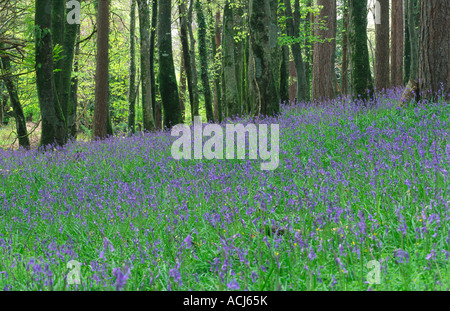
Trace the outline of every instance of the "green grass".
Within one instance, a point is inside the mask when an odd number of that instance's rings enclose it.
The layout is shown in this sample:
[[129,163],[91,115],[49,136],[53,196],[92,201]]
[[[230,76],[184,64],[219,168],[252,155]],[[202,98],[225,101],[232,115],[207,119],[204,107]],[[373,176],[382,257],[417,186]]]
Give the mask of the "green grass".
[[[313,121],[314,111],[291,111],[280,118],[280,167],[273,172],[260,172],[258,161],[175,161],[170,158],[170,145],[167,138],[145,138],[140,142],[125,141],[77,148],[86,153],[86,159],[77,161],[70,158],[53,163],[43,160],[25,160],[2,178],[0,194],[0,272],[8,271],[8,278],[0,274],[0,288],[8,286],[16,290],[63,290],[77,288],[65,283],[66,264],[72,258],[81,262],[82,290],[112,290],[116,279],[112,273],[113,268],[133,265],[125,290],[167,290],[169,285],[171,290],[227,290],[227,286],[235,277],[241,289],[258,290],[440,290],[450,289],[450,265],[442,250],[449,250],[449,176],[423,165],[434,160],[431,146],[441,157],[440,167],[450,171],[446,147],[449,143],[449,132],[442,122],[449,122],[449,105],[424,110],[409,108],[404,110],[382,109],[365,114],[349,114]],[[30,258],[41,259],[52,272],[53,285],[45,284],[46,276],[38,280],[31,266],[27,269]],[[380,284],[367,284],[368,273],[373,270],[366,266],[372,259],[381,263]],[[114,251],[105,251],[105,259],[98,259],[106,236],[114,246]],[[407,263],[395,262],[395,250],[404,250],[410,255]],[[178,264],[182,283],[177,283],[173,269]],[[193,246],[184,247],[182,242],[190,233]],[[365,234],[361,232],[360,216],[365,218]],[[272,228],[283,228],[282,235],[273,234]],[[217,217],[218,223],[215,227],[207,217]],[[407,226],[406,235],[398,229],[403,223]],[[17,160],[9,157],[0,168]],[[427,232],[415,232],[426,224]],[[429,124],[420,124],[428,118]],[[413,186],[404,183],[407,178]]]

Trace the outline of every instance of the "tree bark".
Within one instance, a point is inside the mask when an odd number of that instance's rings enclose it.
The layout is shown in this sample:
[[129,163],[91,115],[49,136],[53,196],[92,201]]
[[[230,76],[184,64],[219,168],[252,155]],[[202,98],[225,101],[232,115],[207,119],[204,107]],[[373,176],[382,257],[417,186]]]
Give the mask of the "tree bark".
[[159,71],[159,76],[160,92],[164,109],[164,127],[170,128],[178,124],[182,123],[181,111],[179,103],[179,96],[175,72],[173,58],[171,27],[171,0],[165,0],[163,1],[159,1],[158,16],[158,39],[159,61],[160,70]]
[[65,124],[63,113],[61,108],[55,100],[55,94],[53,68],[53,48],[51,30],[51,10],[52,0],[42,0],[35,3],[35,42],[36,78],[37,90],[42,121],[42,129],[40,142],[40,146],[46,146],[52,144],[63,145],[66,143]]
[[404,38],[403,17],[403,1],[392,1],[391,29],[391,86],[394,87],[398,86],[403,85],[403,42]]
[[253,115],[257,116],[261,115],[265,116],[269,116],[273,115],[279,111],[279,101],[272,69],[270,48],[273,46],[273,40],[277,40],[277,36],[272,37],[270,29],[271,21],[271,0],[251,0],[249,10],[250,48],[252,52],[252,58],[248,61],[253,62],[254,76],[249,78],[249,84],[253,86],[249,90],[251,97],[257,100],[250,102],[254,108],[252,109]]
[[155,53],[156,31],[157,27],[158,7],[158,0],[152,0],[152,16],[150,38],[150,50],[149,54],[150,60],[150,70],[151,84],[152,102],[156,129],[158,130],[162,129],[162,109],[161,104],[156,98],[157,88],[156,88],[155,65],[155,58],[154,60]]
[[[25,117],[22,109],[18,94],[14,80],[11,74],[11,70],[10,59],[7,57],[2,57],[0,60],[0,69],[2,69],[3,80],[5,84],[7,90],[9,94],[11,104],[14,114],[16,125],[17,135],[19,142],[20,146],[26,149],[30,149],[30,142],[28,136]],[[4,110],[1,104],[0,106],[0,110]],[[0,118],[0,124],[3,120],[3,118]],[[0,43],[0,48],[2,47],[2,43]]]
[[191,118],[194,123],[194,110],[195,102],[198,101],[198,92],[194,91],[194,83],[192,75],[192,70],[190,52],[189,48],[188,33],[187,16],[186,7],[184,2],[180,2],[179,7],[180,31],[180,39],[182,46],[182,51],[183,63],[188,87],[189,97],[191,109]]
[[195,6],[196,4],[196,10],[198,26],[198,39],[199,43],[198,45],[200,60],[201,73],[201,77],[203,88],[207,121],[210,122],[214,122],[214,118],[213,114],[212,103],[211,90],[209,82],[208,61],[208,57],[206,43],[206,28],[207,28],[204,14],[199,0],[197,0]]
[[419,0],[406,0],[407,8],[407,16],[409,37],[410,51],[410,58],[409,79],[418,80],[419,56],[419,33],[420,9],[420,5]]
[[369,61],[369,55],[367,43],[367,0],[349,0],[350,26],[349,39],[351,46],[352,81],[352,85],[355,97],[361,96],[361,99],[366,99],[373,94],[373,87]]
[[375,67],[375,86],[377,90],[388,89],[390,85],[389,80],[389,0],[378,0],[380,7],[380,12],[381,16],[377,18],[379,18],[380,24],[375,25],[376,30],[376,34]]
[[196,61],[195,45],[195,41],[192,28],[193,12],[193,5],[195,0],[190,0],[190,3],[187,16],[187,28],[189,36],[189,51],[190,57],[191,73],[193,85],[192,84],[193,98],[194,96],[193,107],[194,115],[197,116],[199,115],[199,98],[198,81]]
[[150,64],[150,58],[148,55],[150,52],[150,21],[149,8],[147,0],[137,0],[139,14],[141,57],[141,82],[142,98],[143,120],[143,129],[147,131],[153,131],[155,128],[151,89]]
[[348,7],[348,2],[344,1],[343,24],[343,39],[342,48],[343,52],[342,61],[342,65],[341,84],[342,94],[345,95],[348,93],[348,24],[349,20]]
[[[333,65],[333,45],[335,41],[334,37],[335,27],[334,19],[336,8],[336,4],[335,0],[318,0],[317,4],[323,7],[319,15],[315,17],[315,35],[326,41],[324,42],[314,42],[313,65],[312,92],[312,100],[326,100],[334,98],[335,94],[333,86],[333,75],[335,75]],[[319,22],[325,20],[325,29],[319,29]],[[332,42],[328,40],[332,38]]]
[[[301,51],[300,43],[296,43],[291,45],[291,49],[293,56],[296,70],[297,78],[297,90],[296,95],[297,101],[309,100],[309,89],[307,85],[307,78],[305,75],[305,69]],[[298,16],[294,16],[292,9],[290,0],[285,0],[287,24],[287,31],[289,36],[297,38],[299,35],[299,30]],[[296,6],[298,5],[298,0],[295,0]],[[299,15],[299,11],[294,14]]]
[[108,101],[109,79],[109,0],[102,0],[98,2],[98,8],[97,25],[98,29],[97,34],[97,55],[96,74],[95,97],[94,120],[94,139],[103,139],[107,137],[108,115]]
[[234,27],[233,11],[234,11],[229,1],[227,1],[224,9],[223,26],[223,40],[222,44],[223,50],[223,93],[225,113],[226,117],[230,117],[242,114],[242,108],[239,96],[238,88],[238,84],[236,80],[236,62],[234,49],[235,45],[233,25]]
[[450,38],[449,34],[450,24],[450,2],[437,0],[421,0],[421,7],[419,55],[419,77],[420,91],[424,93],[424,98],[431,99],[436,99],[438,91],[447,101],[450,93]]
[[136,18],[135,16],[136,12],[136,0],[131,0],[130,9],[130,55],[129,78],[129,91],[128,102],[129,106],[128,125],[129,130],[133,135],[135,132],[135,117],[136,95],[136,88],[135,84],[136,80],[136,69],[135,54],[136,50],[135,45],[135,38]]

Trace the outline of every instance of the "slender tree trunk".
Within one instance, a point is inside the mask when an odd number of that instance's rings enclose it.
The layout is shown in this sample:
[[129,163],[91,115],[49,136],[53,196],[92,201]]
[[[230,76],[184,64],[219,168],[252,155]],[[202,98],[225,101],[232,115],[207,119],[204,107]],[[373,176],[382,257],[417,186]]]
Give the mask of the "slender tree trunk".
[[79,44],[80,38],[80,27],[77,27],[77,37],[75,46],[74,57],[74,73],[76,73],[71,79],[71,86],[70,99],[71,105],[73,110],[68,122],[69,129],[68,130],[72,139],[77,140],[77,118],[78,96],[78,79],[77,75],[76,75],[79,71],[79,64],[80,42]]
[[185,68],[184,59],[183,55],[181,55],[180,68],[180,106],[182,118],[184,124],[185,116],[186,94],[187,90],[187,85]]
[[410,54],[410,59],[409,78],[414,80],[418,80],[419,54],[419,33],[420,9],[420,5],[419,0],[406,0],[407,6],[407,17],[409,34]]
[[282,59],[280,67],[280,87],[279,85],[280,93],[280,98],[281,102],[285,103],[289,102],[289,48],[287,45],[283,45],[282,48]]
[[[297,92],[296,97],[298,101],[309,100],[309,87],[308,89],[305,73],[305,69],[300,46],[299,42],[291,45],[291,48],[294,59],[296,69],[297,77]],[[287,25],[287,31],[289,36],[298,37],[299,35],[299,30],[298,18],[299,13],[296,12],[296,15],[293,14],[290,0],[285,0],[286,11]],[[296,0],[295,5],[298,5],[297,0]]]
[[35,2],[35,38],[36,50],[35,54],[36,62],[36,79],[37,89],[42,121],[42,128],[40,146],[46,146],[55,143],[59,145],[64,145],[66,141],[65,122],[62,110],[58,103],[54,101],[55,95],[54,79],[53,70],[53,48],[51,30],[51,10],[52,0],[41,0]]
[[97,37],[97,54],[96,75],[95,98],[94,121],[94,139],[103,139],[107,137],[108,115],[108,101],[109,79],[109,0],[101,0],[98,4],[98,9],[97,26],[98,30]]
[[193,5],[195,0],[190,0],[190,3],[187,16],[187,28],[189,36],[189,49],[190,57],[191,73],[193,85],[192,84],[192,89],[194,97],[193,108],[194,112],[193,116],[199,116],[199,99],[198,80],[196,62],[195,41],[192,28],[193,14]]
[[150,70],[151,84],[152,102],[152,106],[154,114],[155,125],[157,130],[162,129],[162,109],[160,101],[157,101],[156,96],[157,90],[156,86],[155,67],[155,48],[157,23],[158,11],[158,0],[152,0],[152,18],[151,22],[150,43],[150,50],[149,54],[150,60]]
[[[330,99],[334,98],[333,77],[334,73],[333,62],[333,45],[335,41],[334,38],[331,42],[327,40],[333,38],[334,34],[334,25],[335,27],[334,19],[336,7],[336,3],[335,0],[318,0],[318,5],[324,6],[318,16],[316,16],[315,27],[315,35],[327,41],[322,43],[318,42],[314,43],[313,66],[312,93],[312,100]],[[323,20],[325,21],[325,28],[319,30],[319,21]]]
[[[222,65],[220,68],[216,69],[215,78],[215,82],[217,93],[217,97],[218,101],[217,106],[218,121],[222,123],[223,115],[223,102],[221,84],[221,75]],[[222,63],[222,41],[221,34],[220,25],[221,13],[218,9],[215,18],[215,36],[216,50],[215,54],[218,59],[217,62]]]
[[342,51],[343,49],[342,65],[341,84],[342,94],[346,95],[348,92],[348,23],[349,19],[348,8],[348,4],[347,0],[344,1],[343,25],[343,36]]
[[199,42],[198,46],[199,50],[201,71],[201,77],[203,88],[205,103],[206,114],[208,122],[214,122],[214,119],[212,105],[211,91],[209,81],[208,62],[208,58],[206,42],[206,28],[207,28],[204,14],[199,0],[197,0],[195,6],[196,4],[196,10],[198,25],[198,38]]
[[186,6],[184,2],[180,2],[179,7],[180,29],[180,39],[182,46],[182,51],[183,63],[188,87],[190,104],[191,108],[191,118],[194,123],[194,110],[195,102],[198,101],[198,92],[194,91],[194,83],[192,75],[192,70],[190,53],[189,49],[188,34],[187,17]]
[[173,59],[171,28],[171,0],[159,1],[158,16],[158,33],[159,67],[160,65],[159,76],[160,92],[164,109],[164,126],[170,128],[178,124],[182,123],[181,110],[179,104],[179,96]]
[[450,16],[450,2],[438,0],[421,0],[421,6],[419,56],[419,82],[421,92],[424,92],[424,98],[431,99],[435,99],[438,92],[448,101],[450,92],[450,38],[449,34]]
[[63,54],[64,56],[62,64],[62,89],[61,106],[63,110],[65,120],[67,121],[67,133],[73,140],[72,129],[76,121],[76,109],[72,94],[72,75],[74,62],[74,58],[76,43],[76,39],[79,33],[80,25],[76,24],[67,24],[65,27],[65,35],[63,49]]
[[139,15],[140,33],[141,53],[141,82],[142,98],[143,120],[143,129],[147,131],[153,131],[155,128],[151,89],[150,64],[150,58],[148,55],[150,52],[150,21],[149,8],[147,0],[137,0]]
[[403,1],[392,1],[391,30],[391,86],[395,87],[403,84],[403,42],[404,38],[403,17]]
[[[211,9],[210,0],[208,0],[208,16],[209,18],[208,27],[210,39],[210,47],[212,52],[211,56],[211,60],[213,64],[213,68],[212,72],[213,78],[213,91],[214,97],[213,102],[214,120],[217,122],[219,119],[219,115],[218,111],[221,94],[220,89],[220,82],[217,78],[218,75],[216,65],[217,48],[216,44],[215,21],[215,13],[214,15]],[[219,83],[216,82],[219,81]]]
[[376,29],[376,33],[375,68],[375,86],[377,90],[381,90],[389,88],[390,85],[389,80],[389,0],[378,0],[380,8],[380,12],[381,16],[377,18],[379,18],[380,24],[375,25]]
[[[30,143],[27,131],[26,122],[19,98],[15,83],[11,74],[11,69],[10,60],[8,57],[0,58],[0,68],[4,76],[3,80],[8,91],[12,108],[13,109],[16,125],[17,134],[20,146],[26,149],[30,149]],[[4,118],[0,118],[0,122],[2,122]],[[0,43],[0,48],[2,48],[2,43]],[[3,110],[2,104],[0,110]]]
[[131,0],[130,7],[130,55],[129,78],[129,91],[128,102],[129,106],[128,123],[128,127],[131,133],[135,134],[135,117],[136,95],[136,88],[135,84],[136,80],[136,64],[135,60],[136,56],[135,40],[136,18],[136,0]]
[[350,29],[349,36],[351,47],[352,79],[353,90],[356,97],[359,96],[363,99],[367,98],[373,94],[373,87],[369,59],[369,55],[367,43],[367,0],[350,0],[349,13],[350,11]]

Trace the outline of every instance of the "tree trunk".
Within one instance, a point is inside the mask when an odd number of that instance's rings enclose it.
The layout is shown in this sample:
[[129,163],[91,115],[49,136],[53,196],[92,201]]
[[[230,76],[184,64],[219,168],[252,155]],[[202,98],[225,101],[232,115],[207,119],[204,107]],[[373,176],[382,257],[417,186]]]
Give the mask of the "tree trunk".
[[270,48],[273,46],[273,40],[277,40],[277,36],[272,37],[270,29],[271,21],[271,0],[250,0],[249,12],[250,46],[252,53],[252,58],[248,61],[253,62],[254,76],[249,78],[249,84],[253,86],[249,90],[251,97],[257,99],[251,103],[254,108],[252,109],[253,115],[273,115],[279,111],[279,101],[272,69]]
[[209,82],[208,61],[208,57],[206,43],[206,28],[207,28],[204,14],[199,0],[196,0],[196,10],[198,26],[198,38],[199,42],[198,46],[200,59],[201,72],[201,76],[203,88],[206,114],[208,122],[214,122],[214,119],[212,105],[211,91]]
[[193,82],[192,88],[194,101],[193,102],[193,109],[194,113],[192,118],[199,115],[199,99],[198,80],[196,62],[195,41],[192,28],[193,10],[193,5],[195,0],[190,0],[190,3],[187,16],[187,28],[189,36],[189,46],[190,62],[191,68],[192,84]]
[[410,58],[409,79],[418,80],[419,56],[419,33],[420,9],[420,5],[419,0],[406,0],[407,10],[407,16],[409,37],[410,51]]
[[280,87],[279,85],[280,93],[280,98],[281,102],[285,104],[289,102],[289,48],[287,45],[283,45],[282,48],[282,59],[280,67]]
[[349,0],[350,26],[349,39],[351,46],[352,81],[352,85],[355,97],[359,96],[363,99],[365,99],[372,95],[373,91],[373,87],[369,61],[369,55],[367,43],[367,0]]
[[159,77],[160,92],[164,109],[164,126],[170,128],[181,123],[182,123],[181,110],[179,104],[179,96],[173,59],[171,27],[171,0],[159,1],[158,16],[158,39],[159,61],[160,70],[159,71]]
[[[68,130],[72,139],[77,140],[77,118],[78,96],[78,79],[77,74],[71,78],[71,85],[70,98],[71,106],[73,110],[69,118],[68,125],[69,129]],[[79,64],[80,42],[79,44],[80,38],[80,27],[77,27],[77,36],[74,53],[74,73],[78,74],[79,70]]]
[[180,88],[180,106],[182,118],[184,124],[185,116],[186,94],[187,90],[187,85],[185,68],[184,59],[183,55],[181,55],[180,66],[180,85],[179,90]]
[[[334,98],[333,78],[334,72],[332,64],[333,64],[333,46],[335,39],[330,42],[328,39],[333,39],[335,30],[334,31],[335,24],[334,19],[336,8],[336,4],[335,0],[318,0],[318,5],[323,6],[323,7],[319,15],[314,18],[316,18],[315,25],[315,36],[326,41],[322,43],[320,42],[314,42],[313,65],[312,92],[312,100],[325,100]],[[325,20],[325,29],[319,29],[319,21]]]
[[128,101],[129,105],[128,126],[130,132],[134,134],[135,132],[135,117],[136,95],[136,85],[135,87],[136,78],[135,45],[135,39],[136,17],[135,18],[136,10],[136,0],[131,0],[130,11],[130,55],[129,78],[129,92]]
[[230,117],[242,114],[242,109],[240,99],[239,100],[238,84],[236,80],[236,62],[234,48],[235,46],[233,26],[234,27],[233,11],[234,11],[229,1],[227,1],[224,9],[223,26],[223,41],[222,45],[223,49],[223,93],[225,113],[226,117]]
[[[220,72],[222,69],[221,65],[217,70],[215,74],[215,82],[217,93],[217,102],[218,100],[217,107],[218,121],[222,123],[223,117],[223,102],[221,84],[221,76]],[[215,21],[215,41],[216,45],[215,59],[217,56],[219,63],[222,63],[222,52],[223,50],[222,45],[220,25],[220,21],[221,17],[220,10],[217,10]]]
[[64,58],[62,64],[62,92],[61,105],[67,125],[67,132],[69,136],[73,139],[72,130],[76,121],[76,109],[72,94],[72,75],[74,62],[74,58],[76,43],[76,39],[79,33],[80,25],[76,24],[67,24],[65,27],[65,35],[63,48],[63,52]]
[[147,0],[137,0],[139,14],[141,57],[141,82],[142,98],[143,120],[143,129],[147,131],[153,131],[155,128],[151,89],[150,64],[150,57],[147,56],[150,52],[150,21],[149,8]]
[[150,61],[150,70],[151,84],[152,102],[156,129],[158,130],[162,129],[162,109],[160,101],[157,101],[156,96],[157,90],[156,86],[155,67],[155,61],[154,57],[155,53],[156,31],[157,27],[158,7],[158,0],[152,0],[152,15],[150,39],[150,49],[149,53]]
[[[309,90],[307,84],[305,73],[304,63],[302,57],[301,49],[299,43],[291,44],[292,55],[293,53],[294,60],[297,76],[297,91],[296,95],[297,101],[309,100]],[[285,0],[287,24],[287,31],[289,36],[297,38],[299,35],[298,11],[295,17],[293,13],[290,0]],[[296,1],[296,6],[298,5],[297,0]]]
[[[64,35],[66,22],[65,17],[65,5],[64,1],[52,1],[52,39],[53,47],[57,46],[63,47],[65,34]],[[67,103],[63,101],[63,75],[64,73],[63,68],[65,60],[62,58],[53,64],[54,70],[59,70],[54,73],[54,98],[55,102],[59,104],[63,112],[66,122],[67,120]],[[61,52],[64,54],[65,50]]]
[[348,93],[348,24],[349,20],[348,7],[348,2],[344,1],[343,25],[343,36],[342,51],[343,55],[342,60],[342,65],[341,84],[342,94],[345,95]]
[[52,0],[42,0],[35,3],[35,42],[36,78],[37,90],[42,121],[42,129],[40,142],[40,146],[46,146],[55,143],[59,145],[64,145],[66,141],[65,122],[62,110],[58,103],[54,101],[55,96],[53,68],[53,48],[51,30],[51,10]]
[[94,139],[103,139],[107,137],[108,115],[108,101],[109,79],[109,0],[102,0],[98,2],[97,31],[97,52],[95,98],[94,123]]
[[[3,80],[8,91],[12,108],[13,109],[16,125],[17,134],[20,146],[26,149],[30,149],[30,142],[28,136],[25,117],[21,106],[17,90],[11,74],[11,69],[10,60],[8,57],[0,58],[0,68],[2,71],[3,76]],[[0,105],[0,110],[3,110],[3,105]],[[4,118],[0,118],[0,122],[2,122]],[[2,47],[2,43],[0,43],[0,48]]]
[[198,101],[198,92],[194,90],[194,83],[192,75],[192,70],[190,53],[189,49],[188,34],[187,15],[185,3],[180,1],[179,7],[180,29],[180,39],[182,46],[182,51],[183,63],[188,87],[190,104],[191,108],[191,118],[194,123],[194,110],[195,102]]
[[376,29],[376,33],[375,68],[375,86],[377,90],[388,89],[390,85],[389,80],[389,0],[379,0],[380,12],[381,16],[377,18],[379,18],[380,24],[375,25]]
[[391,86],[395,87],[398,86],[403,85],[403,42],[404,38],[403,19],[403,1],[392,1],[391,29]]
[[421,7],[420,30],[419,57],[419,80],[421,92],[424,92],[424,98],[431,99],[435,99],[438,92],[447,100],[450,93],[450,38],[449,34],[450,16],[450,2],[438,0],[421,0]]

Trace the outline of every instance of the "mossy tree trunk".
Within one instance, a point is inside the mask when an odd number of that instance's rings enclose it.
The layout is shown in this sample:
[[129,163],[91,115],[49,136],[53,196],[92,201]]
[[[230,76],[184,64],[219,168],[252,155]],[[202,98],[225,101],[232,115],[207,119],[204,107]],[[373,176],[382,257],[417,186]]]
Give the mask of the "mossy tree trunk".
[[211,90],[209,82],[208,61],[208,56],[206,42],[206,33],[207,27],[206,23],[205,18],[201,4],[199,0],[197,0],[195,5],[196,7],[196,11],[198,27],[198,40],[199,42],[198,47],[200,59],[201,77],[203,88],[205,103],[206,114],[208,122],[214,122],[214,118],[212,105],[212,101]]
[[130,0],[130,54],[129,77],[128,104],[129,105],[128,124],[129,131],[135,134],[135,121],[136,113],[135,115],[136,97],[136,88],[135,84],[136,80],[136,72],[135,51],[136,53],[135,40],[136,18],[135,16],[136,12],[136,0]]
[[193,85],[192,84],[193,97],[194,101],[193,102],[193,109],[194,113],[193,116],[199,116],[199,98],[198,81],[196,61],[195,44],[194,34],[192,29],[193,15],[194,0],[190,0],[189,8],[187,15],[187,28],[189,36],[189,53],[190,57],[191,73]]
[[[30,149],[30,143],[27,131],[26,122],[24,114],[21,105],[16,87],[16,84],[13,78],[11,71],[10,59],[7,57],[2,57],[0,60],[0,67],[3,77],[3,81],[9,94],[11,104],[14,114],[16,125],[17,135],[20,146],[26,149]],[[0,110],[4,111],[2,105],[0,105]],[[0,118],[0,122],[2,122],[4,118]],[[2,48],[2,43],[0,43],[0,48]]]
[[162,129],[162,109],[160,101],[157,101],[156,94],[158,90],[156,86],[155,65],[155,59],[156,33],[157,28],[158,8],[158,0],[152,0],[152,18],[151,22],[150,43],[150,49],[149,53],[150,63],[151,90],[152,96],[152,102],[156,129],[158,130]]
[[179,96],[173,59],[171,25],[171,0],[166,0],[162,1],[159,1],[158,14],[158,38],[159,64],[160,68],[159,75],[160,92],[164,109],[164,126],[170,128],[182,122],[180,105],[179,104]]
[[[294,60],[297,78],[297,90],[296,97],[297,101],[309,100],[309,88],[306,80],[307,78],[305,74],[305,66],[303,60],[300,44],[298,42],[291,45],[291,49]],[[287,31],[289,36],[297,38],[299,37],[299,12],[293,13],[290,0],[285,0],[286,13],[287,23]],[[299,5],[296,0],[295,5],[299,7]]]
[[273,75],[271,60],[271,48],[273,40],[277,40],[277,36],[273,36],[270,31],[272,18],[271,15],[271,0],[250,0],[249,11],[250,47],[252,53],[252,58],[248,61],[253,62],[254,75],[249,77],[250,90],[249,88],[250,98],[256,99],[250,103],[253,107],[252,114],[256,116],[261,115],[273,115],[279,111],[279,97],[275,83],[275,79]]
[[367,43],[367,0],[350,0],[349,5],[350,23],[349,40],[351,47],[352,82],[352,85],[355,97],[361,96],[362,99],[366,99],[373,94],[373,88],[369,60],[369,53]]
[[194,90],[194,83],[192,73],[191,59],[190,55],[188,35],[188,24],[186,7],[186,3],[182,0],[179,4],[180,33],[180,39],[182,46],[182,55],[184,68],[187,81],[191,111],[190,110],[192,122],[194,122],[194,106],[196,105],[196,101],[198,101],[198,92]]
[[53,46],[51,30],[51,24],[52,0],[41,0],[35,2],[35,48],[36,78],[36,83],[42,122],[42,129],[41,133],[40,146],[46,146],[51,144],[64,145],[66,142],[66,130],[64,116],[61,108],[59,102],[55,101],[55,87],[53,69]]
[[242,109],[238,89],[238,84],[236,80],[236,64],[235,53],[234,26],[233,9],[229,1],[227,1],[224,8],[223,21],[223,40],[222,44],[223,58],[223,96],[224,100],[225,116],[229,117],[242,114]]
[[147,0],[137,0],[139,15],[140,38],[141,72],[142,100],[143,122],[143,129],[147,131],[153,131],[155,127],[153,108],[152,102],[150,68],[150,59],[148,55],[150,52],[150,21],[149,6]]

